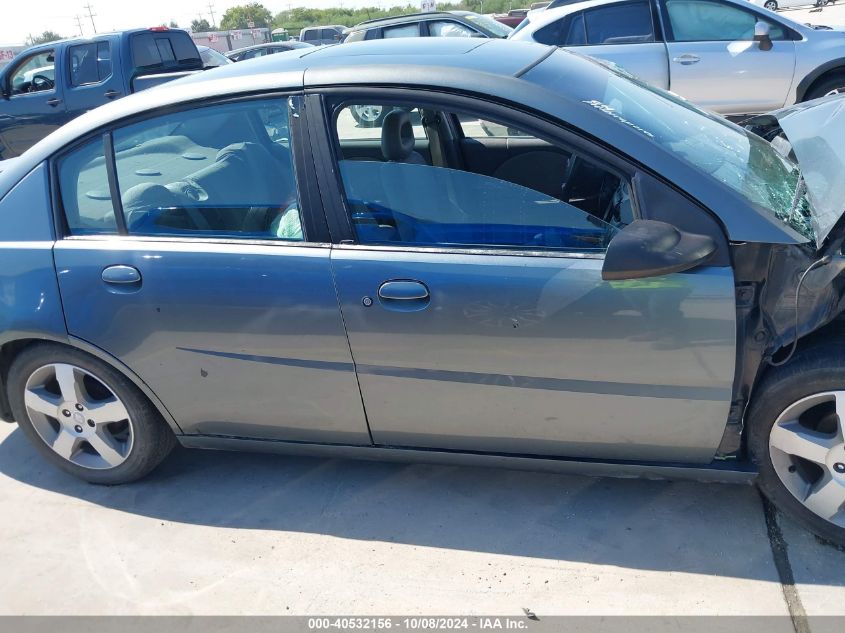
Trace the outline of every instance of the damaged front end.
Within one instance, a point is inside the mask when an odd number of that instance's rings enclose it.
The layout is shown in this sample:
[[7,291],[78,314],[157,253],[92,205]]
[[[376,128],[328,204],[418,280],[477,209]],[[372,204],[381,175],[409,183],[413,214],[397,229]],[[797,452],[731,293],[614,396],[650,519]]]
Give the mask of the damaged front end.
[[733,402],[728,426],[717,456],[724,459],[740,456],[744,415],[754,387],[768,367],[787,364],[802,338],[811,336],[823,329],[834,335],[845,306],[845,257],[841,251],[845,234],[845,113],[845,98],[828,98],[752,118],[744,123],[745,128],[770,142],[780,155],[795,164],[794,199],[787,214],[780,218],[809,237],[808,243],[791,245],[756,243],[732,244],[737,294],[738,349]]

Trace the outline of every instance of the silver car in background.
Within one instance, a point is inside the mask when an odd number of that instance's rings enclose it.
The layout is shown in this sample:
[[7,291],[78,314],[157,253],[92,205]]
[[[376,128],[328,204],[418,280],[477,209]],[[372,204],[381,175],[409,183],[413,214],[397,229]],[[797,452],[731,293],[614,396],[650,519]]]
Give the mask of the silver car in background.
[[530,13],[509,38],[566,47],[618,65],[654,86],[671,91],[705,108],[723,115],[743,115],[760,113],[845,90],[845,33],[827,28],[803,25],[753,5],[745,0],[588,0]]

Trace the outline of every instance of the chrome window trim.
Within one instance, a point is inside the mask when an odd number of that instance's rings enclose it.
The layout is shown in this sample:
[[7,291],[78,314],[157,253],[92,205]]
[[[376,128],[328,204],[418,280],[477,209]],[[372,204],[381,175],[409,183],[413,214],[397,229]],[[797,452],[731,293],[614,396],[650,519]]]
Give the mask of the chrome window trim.
[[67,235],[56,243],[67,242],[93,241],[98,242],[113,242],[117,243],[126,242],[170,243],[231,245],[274,246],[284,247],[293,246],[298,247],[327,248],[332,246],[330,243],[275,239],[250,239],[211,237],[154,236],[103,234],[93,234],[89,235]]
[[336,244],[332,248],[339,250],[344,250],[409,253],[418,253],[497,256],[544,257],[551,257],[561,259],[584,259],[605,260],[605,253],[556,250],[538,250],[495,248],[437,247],[406,245]]

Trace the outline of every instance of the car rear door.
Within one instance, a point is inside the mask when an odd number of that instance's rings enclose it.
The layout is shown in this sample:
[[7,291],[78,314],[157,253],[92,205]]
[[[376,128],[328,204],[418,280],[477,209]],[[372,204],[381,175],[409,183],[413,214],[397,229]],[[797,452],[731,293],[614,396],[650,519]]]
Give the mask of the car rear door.
[[299,142],[298,99],[278,97],[232,101],[172,111],[93,136],[56,161],[57,177],[67,224],[66,236],[55,245],[55,259],[69,334],[112,354],[153,390],[185,433],[355,444],[370,444],[358,386],[333,284],[328,240],[320,205],[311,194],[308,144]]
[[651,0],[632,0],[604,5],[569,15],[537,32],[534,38],[543,43],[555,43],[584,54],[614,63],[652,85],[665,89],[669,87],[668,56]]
[[[332,267],[374,443],[381,445],[590,458],[710,462],[726,425],[735,359],[735,318],[733,276],[726,260],[688,273],[634,282],[605,282],[600,279],[606,241],[638,212],[640,193],[626,167],[605,154],[598,160],[584,142],[584,154],[574,152],[563,143],[519,133],[512,141],[534,145],[535,155],[521,151],[510,155],[517,163],[509,166],[498,143],[485,158],[483,135],[474,153],[451,157],[447,141],[425,161],[406,143],[407,155],[387,162],[357,159],[353,148],[327,136],[322,125],[313,130],[314,145],[336,153],[339,162],[321,167],[323,199],[345,201],[328,214],[337,244],[332,252]],[[461,112],[460,123],[485,135],[478,120],[478,100],[426,95],[426,119],[438,120],[430,108]],[[515,122],[512,110],[484,105],[498,129],[519,131],[523,125],[536,125],[551,135],[561,131],[524,116]],[[325,118],[341,138],[353,119],[342,112],[357,103],[352,95],[329,104]],[[660,201],[689,220],[702,212],[677,195]],[[569,162],[573,155],[590,157],[585,164]],[[309,104],[309,116],[320,109]],[[404,110],[421,104],[405,102]]]
[[[670,90],[699,105],[721,114],[763,113],[784,106],[792,83],[795,66],[795,38],[799,36],[786,26],[757,12],[754,8],[716,0],[661,0],[670,64]],[[773,46],[766,51],[754,40],[755,26],[758,21],[768,25]]]
[[74,117],[109,101],[124,96],[124,83],[120,71],[119,47],[115,45],[116,38],[102,37],[80,44],[68,46],[64,67],[65,78],[67,82],[66,101],[68,112]]

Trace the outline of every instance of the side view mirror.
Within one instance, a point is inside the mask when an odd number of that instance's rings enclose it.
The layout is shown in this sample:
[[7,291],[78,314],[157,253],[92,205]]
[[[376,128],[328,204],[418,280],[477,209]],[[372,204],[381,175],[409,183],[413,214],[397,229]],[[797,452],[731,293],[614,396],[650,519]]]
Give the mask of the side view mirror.
[[667,223],[653,220],[635,220],[613,237],[608,246],[602,270],[602,279],[607,280],[627,280],[660,276],[689,270],[703,264],[715,253],[717,246],[713,239],[708,236],[684,232]]
[[770,35],[770,26],[765,22],[759,21],[755,24],[754,37],[754,41],[758,42],[758,48],[763,51],[769,51],[774,47]]

